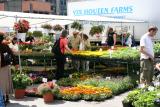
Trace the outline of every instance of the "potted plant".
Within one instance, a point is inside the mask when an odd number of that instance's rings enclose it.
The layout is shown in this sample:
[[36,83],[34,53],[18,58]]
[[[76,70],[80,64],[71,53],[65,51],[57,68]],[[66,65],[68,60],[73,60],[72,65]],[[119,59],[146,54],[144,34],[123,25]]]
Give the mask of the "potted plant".
[[83,28],[82,24],[80,24],[80,23],[76,21],[72,23],[71,28],[73,28],[73,29],[81,31]]
[[53,30],[56,31],[61,31],[63,28],[61,25],[57,24],[53,26]]
[[18,33],[17,34],[17,38],[21,40],[21,41],[25,41],[25,36],[28,31],[30,28],[29,22],[26,20],[22,19],[20,20],[16,23],[14,24],[14,28]]
[[54,97],[52,91],[53,86],[54,87],[51,83],[47,84],[49,83],[43,83],[45,84],[41,84],[38,88],[38,93],[43,96],[44,101],[45,103],[49,103],[53,102]]
[[41,26],[41,27],[45,29],[50,30],[52,29],[52,26],[49,24],[45,24]]
[[26,87],[32,83],[32,81],[29,76],[28,76],[25,74],[14,74],[12,77],[13,81],[13,85],[15,90],[15,98],[18,99],[24,98],[25,92]]
[[123,107],[133,107],[131,102],[126,98],[122,101]]
[[91,36],[96,35],[98,38],[99,36],[104,30],[104,26],[102,25],[98,25],[100,26],[95,26],[91,27],[91,29],[89,33]]

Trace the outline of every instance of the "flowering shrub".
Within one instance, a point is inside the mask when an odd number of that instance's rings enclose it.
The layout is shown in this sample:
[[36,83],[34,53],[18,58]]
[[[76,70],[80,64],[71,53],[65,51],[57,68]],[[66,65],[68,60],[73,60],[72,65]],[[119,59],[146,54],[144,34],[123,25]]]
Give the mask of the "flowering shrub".
[[63,99],[68,100],[76,100],[80,99],[89,100],[98,100],[96,101],[105,100],[107,98],[111,97],[112,95],[112,91],[108,88],[96,87],[90,86],[80,85],[76,87],[73,87],[62,89],[61,88],[60,93]]
[[17,32],[18,30],[18,33],[26,33],[30,28],[29,22],[23,19],[21,20],[20,20],[16,23],[14,24],[14,28]]

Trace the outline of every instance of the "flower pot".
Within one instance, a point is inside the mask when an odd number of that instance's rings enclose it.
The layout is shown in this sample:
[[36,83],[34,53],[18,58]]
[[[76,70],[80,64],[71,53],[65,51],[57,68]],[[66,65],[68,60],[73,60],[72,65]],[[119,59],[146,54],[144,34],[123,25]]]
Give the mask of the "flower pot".
[[131,103],[129,102],[122,102],[123,106],[124,107],[133,107]]
[[23,42],[25,42],[26,34],[27,33],[17,33],[17,39],[19,39]]
[[47,93],[43,95],[43,98],[45,103],[49,103],[53,102],[53,94],[51,93]]
[[16,99],[20,99],[24,98],[25,93],[25,89],[16,89],[15,92],[15,97]]

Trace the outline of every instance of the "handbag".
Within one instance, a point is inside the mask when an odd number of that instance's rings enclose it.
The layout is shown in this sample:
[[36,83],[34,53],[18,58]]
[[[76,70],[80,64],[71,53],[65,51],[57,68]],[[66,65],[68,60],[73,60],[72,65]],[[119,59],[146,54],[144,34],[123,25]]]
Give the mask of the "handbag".
[[5,66],[6,65],[10,65],[12,61],[12,57],[11,54],[10,54],[6,52],[7,53],[3,53],[4,57]]

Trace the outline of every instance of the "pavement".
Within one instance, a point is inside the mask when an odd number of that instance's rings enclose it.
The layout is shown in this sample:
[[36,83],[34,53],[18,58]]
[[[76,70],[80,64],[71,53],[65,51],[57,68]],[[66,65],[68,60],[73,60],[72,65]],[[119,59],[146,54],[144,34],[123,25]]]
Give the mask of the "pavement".
[[109,99],[102,102],[96,102],[94,101],[90,102],[82,100],[74,102],[73,101],[69,101],[57,100],[53,101],[53,103],[47,104],[45,104],[42,98],[30,97],[26,97],[23,99],[16,99],[13,97],[11,97],[10,103],[6,106],[9,107],[123,107],[122,103],[122,99],[123,100],[126,95],[127,97],[128,92],[124,93],[119,95],[120,96],[116,96],[114,97]]

